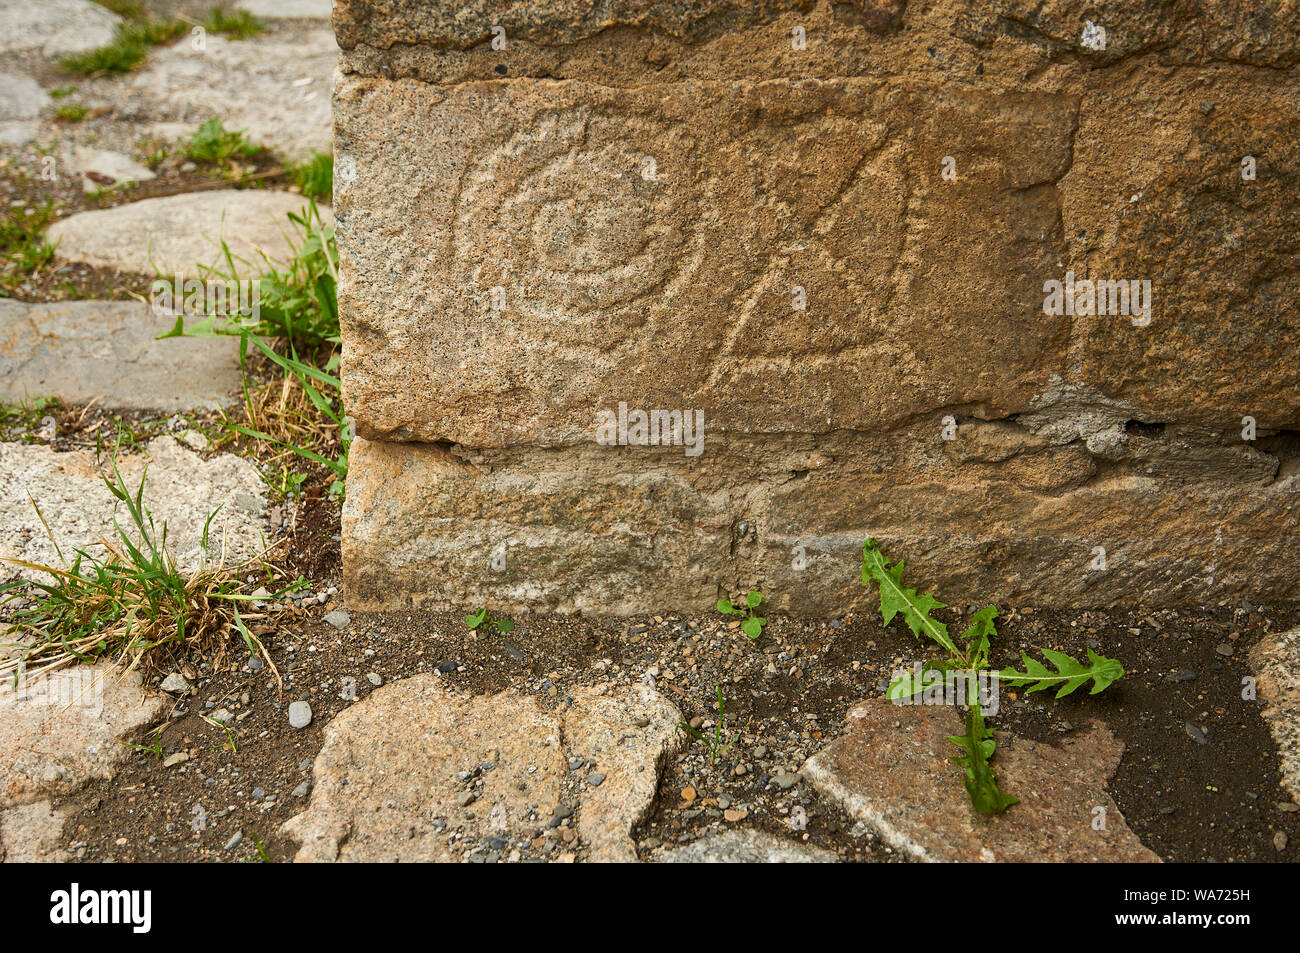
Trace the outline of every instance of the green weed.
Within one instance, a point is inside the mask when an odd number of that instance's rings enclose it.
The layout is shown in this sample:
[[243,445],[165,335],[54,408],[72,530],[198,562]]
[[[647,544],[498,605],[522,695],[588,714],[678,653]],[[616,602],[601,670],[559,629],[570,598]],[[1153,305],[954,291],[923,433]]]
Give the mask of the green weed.
[[113,72],[127,72],[143,62],[150,47],[170,42],[185,33],[188,28],[184,22],[146,19],[126,22],[116,26],[113,42],[103,47],[62,57],[58,62],[66,71],[81,75],[92,75]]
[[0,213],[0,297],[11,296],[21,283],[49,263],[56,248],[44,238],[45,230],[55,216],[55,205],[52,199],[40,205],[12,206]]
[[[900,613],[914,636],[927,638],[944,649],[944,658],[927,662],[927,670],[972,674],[988,667],[991,639],[996,635],[997,608],[991,605],[976,613],[967,629],[956,640],[949,634],[946,624],[932,617],[930,611],[947,607],[932,596],[902,585],[903,561],[890,567],[874,538],[864,541],[861,577],[864,586],[873,582],[879,587],[882,618],[886,626]],[[1017,798],[999,790],[991,762],[997,747],[992,730],[985,723],[981,703],[975,691],[965,692],[968,708],[965,734],[949,739],[963,750],[952,759],[964,769],[964,783],[974,808],[983,814],[999,814],[1018,802]],[[1125,673],[1120,662],[1101,656],[1089,649],[1087,666],[1053,650],[1041,649],[1043,655],[1055,665],[1055,673],[1023,652],[1024,672],[1008,667],[998,673],[999,683],[1028,687],[1030,692],[1056,688],[1058,699],[1092,680],[1091,694],[1099,693]],[[923,692],[924,686],[910,671],[895,676],[885,696],[892,701],[902,701]]]
[[209,32],[229,36],[237,40],[242,40],[262,32],[266,29],[266,23],[246,11],[241,10],[231,13],[215,7],[203,23],[203,27]]
[[724,614],[734,614],[741,615],[746,617],[741,625],[742,632],[750,638],[758,639],[767,620],[756,615],[755,611],[761,603],[763,598],[762,593],[755,589],[746,595],[744,608],[737,607],[728,599],[720,599],[716,605],[717,611]]
[[710,766],[716,765],[717,759],[733,746],[740,734],[748,724],[734,731],[729,739],[724,744],[723,739],[723,728],[725,720],[725,707],[722,689],[719,683],[717,687],[716,718],[712,737],[708,737],[685,721],[678,722],[678,728],[690,734],[698,740],[706,742],[710,747]]
[[220,118],[213,118],[202,124],[184,145],[182,151],[186,157],[196,162],[213,163],[225,162],[232,157],[242,157],[246,158],[258,155],[263,151],[262,147],[251,143],[246,138],[245,131],[226,130]]
[[291,167],[288,171],[291,179],[299,188],[304,196],[319,201],[327,203],[332,200],[333,188],[333,155],[312,150],[311,158],[296,166]]
[[488,610],[484,607],[475,612],[465,616],[465,623],[472,630],[476,630],[487,625],[493,625],[500,633],[508,633],[514,631],[515,625],[510,619],[494,619],[488,614]]

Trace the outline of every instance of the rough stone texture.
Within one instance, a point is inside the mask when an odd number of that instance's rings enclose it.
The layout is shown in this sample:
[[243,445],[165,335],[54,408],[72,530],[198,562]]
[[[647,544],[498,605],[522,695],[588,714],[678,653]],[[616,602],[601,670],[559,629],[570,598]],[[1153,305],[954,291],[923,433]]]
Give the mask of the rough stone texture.
[[83,176],[83,190],[89,193],[134,182],[147,181],[157,176],[147,167],[120,153],[109,150],[86,147],[74,147],[69,149],[66,158],[69,165]]
[[0,144],[19,146],[25,145],[37,135],[39,113],[50,103],[50,98],[35,80],[25,75],[10,73],[0,73]]
[[61,845],[63,826],[69,814],[65,810],[53,808],[49,801],[36,801],[0,813],[0,862],[15,863],[64,863],[70,858]]
[[[1134,474],[1098,473],[1099,463],[1079,444],[1060,446],[1010,423],[963,426],[956,441],[943,441],[928,423],[877,437],[858,435],[723,440],[692,463],[678,448],[587,448],[478,451],[429,444],[355,441],[344,516],[343,552],[350,605],[367,609],[405,600],[423,606],[520,605],[566,613],[634,615],[648,610],[691,611],[760,581],[775,611],[832,615],[875,598],[859,584],[862,537],[873,534],[892,557],[906,558],[913,577],[938,593],[1020,604],[1178,604],[1215,598],[1226,591],[1293,592],[1297,474],[1268,483],[1276,462],[1259,452],[1229,445],[1159,455]],[[1167,472],[1179,466],[1232,480],[1171,479]],[[1124,437],[1134,457],[1147,454],[1153,441],[1136,433]],[[491,572],[494,550],[506,545],[504,570]],[[1094,568],[1096,545],[1106,548],[1106,570]],[[795,569],[795,547],[803,547],[806,569]]]
[[1250,651],[1250,663],[1257,676],[1257,696],[1268,704],[1262,712],[1279,749],[1282,783],[1296,801],[1300,803],[1300,628],[1286,632],[1267,635]]
[[206,37],[206,50],[197,54],[186,41],[154,51],[146,65],[123,80],[117,97],[137,103],[138,118],[152,127],[154,132],[170,137],[192,133],[198,125],[214,117],[221,118],[227,129],[246,130],[249,141],[273,148],[291,162],[305,158],[312,149],[328,152],[331,146],[330,82],[339,52],[330,29],[321,28],[287,35],[274,31],[238,42],[211,34]]
[[[1052,605],[1180,604],[1233,597],[1300,599],[1300,578],[1291,559],[1300,518],[1300,340],[1298,245],[1300,8],[1204,1],[1174,13],[1152,0],[1112,3],[1099,13],[1066,3],[720,1],[438,5],[430,0],[339,0],[334,18],[343,52],[335,98],[345,393],[357,427],[344,534],[345,581],[359,604],[511,605],[599,614],[699,607],[723,591],[759,584],[790,611],[835,614],[857,595],[856,550],[872,534],[952,600],[996,599]],[[596,446],[597,412],[628,408],[703,412],[704,450]],[[1152,282],[1152,319],[1044,314],[1045,281],[1085,278]],[[1108,29],[1104,51],[1082,45],[1087,18]],[[484,570],[501,543],[513,553],[501,574]],[[1242,440],[1242,417],[1254,417],[1258,440]],[[505,27],[507,49],[492,49],[492,26]],[[1242,180],[1242,157],[1256,158],[1256,179]],[[793,28],[805,28],[808,49],[791,49]]]
[[[420,675],[383,686],[330,722],[313,768],[312,799],[306,811],[284,824],[283,831],[301,844],[296,861],[446,861],[464,858],[448,847],[448,835],[459,830],[465,852],[494,838],[532,837],[550,821],[556,808],[574,799],[578,833],[589,844],[591,860],[635,860],[629,830],[652,805],[659,761],[665,756],[679,713],[647,689],[618,688],[603,696],[589,689],[575,695],[574,705],[563,715],[542,710],[535,698],[511,692],[462,699],[448,693],[435,675]],[[599,787],[566,785],[570,757],[591,759],[606,776]],[[471,787],[457,774],[474,771],[486,762],[495,766],[481,773],[482,787]],[[637,727],[637,719],[649,719],[649,725]],[[465,804],[468,790],[477,796]]]
[[104,407],[171,412],[228,403],[239,391],[238,346],[233,338],[183,338],[156,340],[175,325],[174,315],[154,313],[147,303],[83,301],[32,305],[0,299],[0,397],[14,402],[37,396],[55,396],[72,405],[96,401]]
[[86,0],[0,0],[0,53],[39,50],[46,56],[53,57],[85,51],[109,44],[113,40],[114,28],[121,18],[104,7]]
[[[288,238],[294,235],[287,213],[300,211],[306,202],[301,196],[285,192],[254,190],[216,190],[143,200],[106,209],[77,213],[52,225],[46,233],[49,240],[57,243],[57,258],[136,274],[197,276],[197,265],[211,266],[224,264],[220,241],[226,240],[234,257],[253,263],[241,277],[253,276],[264,255],[281,263],[291,253]],[[323,219],[331,221],[329,208],[321,208]]]
[[[916,859],[929,862],[1011,861],[1092,862],[1159,862],[1159,857],[1140,843],[1105,790],[1106,782],[1118,767],[1124,746],[1099,722],[1065,740],[1060,748],[999,733],[994,765],[1000,788],[1021,800],[1000,816],[988,817],[973,811],[962,781],[962,769],[949,760],[956,749],[947,738],[962,733],[962,716],[951,706],[901,706],[876,697],[859,704],[847,715],[848,733],[804,764],[803,773],[822,794],[841,804],[852,816],[876,829],[890,845]],[[1094,808],[1105,808],[1105,830],[1093,830]]]
[[677,726],[682,717],[676,708],[654,690],[644,686],[625,686],[611,690],[580,689],[574,692],[574,703],[565,714],[565,743],[570,757],[582,757],[588,764],[583,768],[606,775],[598,787],[589,787],[583,792],[577,830],[589,847],[589,860],[597,862],[635,862],[638,856],[630,833],[645,817],[653,805],[661,769],[665,762],[679,751],[684,739]]
[[73,793],[91,779],[111,779],[114,767],[128,751],[117,740],[137,727],[151,723],[162,712],[163,699],[142,696],[139,675],[101,666],[91,669],[65,668],[49,675],[50,685],[38,688],[39,679],[26,682],[17,691],[7,678],[0,690],[0,810]]
[[699,840],[687,845],[659,852],[651,859],[661,863],[838,863],[838,858],[831,852],[753,830],[726,832]]
[[[146,453],[122,454],[116,463],[127,486],[137,487],[147,464],[144,499],[159,535],[166,523],[168,547],[182,570],[194,569],[206,558],[211,565],[224,557],[226,565],[235,565],[265,550],[265,483],[250,462],[228,453],[205,460],[168,435],[149,442]],[[41,565],[60,566],[59,548],[68,559],[78,547],[102,556],[100,540],[116,538],[112,519],[127,520],[102,481],[111,461],[107,455],[97,461],[93,451],[56,452],[46,446],[0,443],[0,560],[16,559]],[[0,580],[36,573],[0,562]],[[206,520],[219,505],[221,509],[210,524],[206,554],[201,543]]]
[[255,16],[267,19],[316,19],[329,20],[331,16],[332,0],[237,0],[236,8],[250,12]]

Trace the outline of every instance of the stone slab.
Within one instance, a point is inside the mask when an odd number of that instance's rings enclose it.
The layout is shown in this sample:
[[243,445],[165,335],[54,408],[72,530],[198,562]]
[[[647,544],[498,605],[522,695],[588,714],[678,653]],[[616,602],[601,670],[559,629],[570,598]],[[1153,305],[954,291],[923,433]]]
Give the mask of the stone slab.
[[[806,762],[802,772],[822,794],[877,831],[888,844],[918,861],[935,862],[1159,862],[1159,857],[1144,846],[1130,830],[1104,787],[1120,763],[1124,746],[1099,722],[1071,736],[1059,748],[999,733],[994,765],[1000,789],[1021,799],[1004,813],[991,817],[974,812],[962,781],[962,770],[949,759],[957,749],[947,738],[962,733],[962,717],[952,706],[901,706],[877,697],[858,704],[847,716],[848,733]],[[1100,830],[1094,824],[1097,817],[1105,819]]]
[[[937,101],[927,91],[862,79],[799,82],[656,84],[620,89],[575,82],[436,86],[342,77],[337,92],[339,248],[351,277],[339,290],[345,345],[344,378],[359,433],[371,439],[449,441],[481,448],[523,442],[552,445],[591,441],[601,407],[699,409],[711,431],[806,432],[890,429],[939,406],[978,406],[986,417],[1026,410],[1064,360],[1069,322],[1041,315],[1041,283],[1056,273],[1063,245],[1053,182],[1069,168],[1073,106],[1062,97],[953,91]],[[952,187],[937,177],[943,150],[972,155],[968,178]],[[976,231],[963,226],[991,206],[1003,211]],[[399,227],[375,227],[380,210]],[[962,348],[926,345],[960,339]]]
[[39,115],[51,102],[49,96],[32,77],[14,73],[0,73],[0,144],[19,146],[25,145],[36,136],[39,126]]
[[91,50],[111,43],[120,18],[105,7],[87,0],[0,0],[0,53],[39,50],[48,58]]
[[0,299],[0,397],[13,402],[39,396],[53,396],[70,405],[94,402],[106,408],[171,412],[226,405],[239,393],[238,344],[233,338],[182,338],[156,340],[175,325],[174,316],[154,313],[149,303],[82,301],[32,305]]
[[329,153],[332,141],[331,80],[338,53],[331,29],[319,28],[285,35],[275,30],[239,41],[208,34],[204,51],[196,53],[186,41],[153,51],[146,65],[121,81],[114,98],[135,102],[140,123],[163,134],[171,134],[180,123],[191,132],[213,116],[220,118],[227,129],[245,131],[250,142],[272,148],[289,162],[303,161],[313,150]]
[[[528,843],[552,829],[551,820],[574,812],[577,830],[593,861],[636,860],[630,830],[652,806],[660,765],[680,717],[675,708],[643,687],[575,691],[573,706],[566,713],[545,711],[534,697],[509,691],[490,696],[457,697],[445,689],[436,675],[419,675],[385,685],[331,721],[313,768],[312,798],[307,810],[284,824],[282,830],[301,844],[296,862],[456,861],[500,838],[506,844]],[[569,783],[569,759],[578,757],[605,776],[599,785]]]
[[[1234,473],[1251,461],[1227,446],[1215,460],[1198,463],[1203,479],[1180,483],[1164,475],[1094,478],[1096,464],[1082,447],[1061,448],[1018,427],[962,427],[957,440],[943,441],[937,420],[884,437],[720,439],[696,459],[670,447],[598,447],[488,451],[356,440],[342,519],[344,576],[351,605],[370,608],[412,605],[451,610],[470,605],[601,615],[706,610],[720,597],[757,586],[769,595],[772,611],[830,617],[872,602],[874,596],[860,585],[861,542],[873,535],[893,559],[906,559],[912,579],[947,600],[1054,606],[1175,605],[1237,597],[1295,599],[1300,595],[1292,558],[1300,528],[1300,473],[1272,480],[1277,460],[1262,458],[1258,482],[1209,480],[1209,473]],[[1166,466],[1193,466],[1170,444]],[[1148,453],[1135,435],[1129,453]],[[493,557],[504,547],[504,568]]]
[[[266,549],[266,485],[253,464],[230,453],[204,459],[168,435],[151,440],[143,453],[124,453],[115,461],[128,487],[137,488],[147,465],[144,500],[160,535],[165,523],[169,547],[179,567],[186,571],[224,559],[229,567],[260,554]],[[98,460],[93,451],[56,452],[47,446],[0,443],[0,560],[15,559],[56,568],[78,548],[103,556],[102,539],[115,539],[114,517],[125,520],[103,481],[113,462],[107,453]],[[0,561],[0,581],[19,575],[41,578],[41,574]],[[205,522],[220,507],[209,528],[207,549],[202,545]]]
[[236,9],[248,11],[255,16],[269,20],[280,19],[311,19],[330,20],[333,3],[332,0],[237,0]]
[[[197,265],[224,267],[220,242],[226,241],[237,262],[244,261],[240,278],[260,275],[266,257],[282,263],[291,253],[290,237],[297,237],[286,215],[302,210],[306,200],[292,193],[260,190],[215,190],[142,200],[106,209],[80,212],[53,224],[47,232],[48,241],[57,242],[56,258],[136,274],[198,276]],[[332,222],[330,209],[321,208],[323,220]]]
[[1250,652],[1250,663],[1257,676],[1257,696],[1267,703],[1262,715],[1269,726],[1280,755],[1282,785],[1300,804],[1300,628],[1284,632],[1265,635]]

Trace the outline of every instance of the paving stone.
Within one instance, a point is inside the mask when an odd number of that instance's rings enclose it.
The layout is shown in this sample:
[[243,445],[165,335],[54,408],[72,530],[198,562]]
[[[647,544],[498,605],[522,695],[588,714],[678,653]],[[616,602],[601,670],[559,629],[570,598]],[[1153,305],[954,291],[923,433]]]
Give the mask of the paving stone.
[[232,338],[179,338],[158,340],[158,335],[171,329],[176,320],[173,315],[155,312],[149,304],[136,301],[80,301],[35,305],[0,299],[0,397],[14,402],[37,396],[55,396],[72,405],[97,401],[106,408],[173,412],[228,404],[239,391],[238,343]]
[[86,0],[0,0],[0,53],[39,50],[46,56],[52,57],[85,51],[109,44],[113,40],[115,27],[121,18],[104,7]]
[[573,705],[564,714],[565,740],[570,757],[583,757],[588,765],[599,769],[588,777],[604,776],[583,793],[577,832],[590,844],[590,860],[600,862],[634,862],[638,856],[630,833],[652,808],[659,777],[665,762],[680,750],[684,737],[676,728],[682,718],[679,710],[651,688],[639,685],[614,687],[603,693],[591,688],[575,689]]
[[1250,651],[1250,663],[1257,676],[1256,688],[1258,697],[1267,703],[1262,713],[1278,746],[1281,764],[1281,784],[1295,799],[1300,802],[1300,627],[1286,632],[1268,634]]
[[[230,453],[204,459],[168,435],[151,440],[145,452],[122,454],[116,461],[127,486],[136,487],[147,464],[144,500],[159,534],[165,522],[169,547],[179,567],[187,571],[198,566],[205,555],[201,544],[206,521],[218,506],[222,507],[209,526],[207,559],[211,565],[223,557],[229,566],[263,553],[267,530],[265,483],[252,463]],[[97,461],[93,450],[58,452],[44,445],[0,443],[0,559],[17,559],[41,565],[62,565],[53,538],[67,558],[80,546],[102,556],[100,540],[114,537],[115,502],[103,481],[108,455]],[[40,574],[0,562],[0,579]],[[38,516],[33,501],[41,508]]]
[[82,176],[84,192],[90,192],[153,179],[157,176],[151,170],[122,153],[89,147],[76,146],[68,149],[65,159],[69,166]]
[[0,863],[62,863],[70,859],[63,847],[63,827],[69,815],[67,810],[54,808],[48,799],[21,805],[0,813]]
[[8,809],[74,793],[91,779],[110,780],[116,767],[129,752],[117,740],[139,726],[152,723],[163,711],[163,698],[142,696],[140,676],[133,672],[124,673],[107,665],[71,667],[40,677],[20,682],[16,688],[9,678],[0,683],[0,809]]
[[[896,849],[916,859],[931,862],[1016,861],[1159,862],[1159,857],[1140,843],[1105,790],[1106,782],[1118,768],[1124,746],[1098,722],[1055,747],[999,733],[994,765],[1000,788],[1021,801],[996,818],[978,814],[971,806],[962,781],[962,769],[949,760],[957,749],[947,738],[963,733],[962,716],[951,706],[900,706],[876,697],[858,704],[847,717],[848,733],[806,762],[803,773],[821,793],[873,828]],[[1104,817],[1104,830],[1092,828],[1097,817]]]
[[[490,696],[457,697],[446,690],[436,675],[423,674],[384,685],[339,715],[326,728],[324,744],[313,765],[312,799],[306,811],[283,825],[283,832],[300,842],[297,861],[446,861],[464,858],[448,846],[448,834],[460,831],[462,848],[533,837],[555,817],[574,813],[579,838],[589,843],[591,860],[635,860],[629,830],[652,806],[661,760],[667,755],[677,717],[676,709],[647,690],[615,689],[601,695],[590,689],[576,691],[572,708],[561,715],[543,710],[534,697],[509,691]],[[581,786],[576,812],[562,802],[569,761],[579,750],[607,776],[598,787]],[[633,722],[648,718],[649,724],[640,728]]]
[[51,103],[49,97],[37,82],[29,76],[9,73],[0,73],[0,144],[21,146],[35,138],[39,125],[38,118],[42,110]]
[[656,853],[651,859],[659,863],[836,863],[840,860],[831,852],[754,830],[727,831],[703,838],[689,844]]
[[248,11],[256,16],[267,20],[282,19],[313,19],[330,20],[333,0],[237,0],[236,8]]
[[[218,190],[142,200],[108,209],[80,212],[56,223],[46,232],[50,241],[58,241],[56,255],[60,260],[79,262],[135,274],[172,276],[178,274],[196,277],[198,264],[215,265],[222,261],[220,242],[223,237],[235,258],[261,265],[263,253],[273,260],[284,260],[291,251],[286,235],[293,235],[287,213],[301,211],[306,201],[300,196],[286,192],[255,190]],[[255,268],[251,267],[239,277],[252,277]],[[321,209],[324,219],[333,221],[328,209]]]
[[250,141],[273,149],[290,161],[300,161],[314,149],[328,153],[332,145],[331,85],[338,52],[331,29],[321,28],[282,34],[274,30],[240,42],[209,34],[204,52],[197,53],[185,42],[154,50],[148,62],[124,81],[121,97],[138,105],[138,117],[146,129],[170,138],[192,133],[201,123],[218,116],[228,130],[245,130]]

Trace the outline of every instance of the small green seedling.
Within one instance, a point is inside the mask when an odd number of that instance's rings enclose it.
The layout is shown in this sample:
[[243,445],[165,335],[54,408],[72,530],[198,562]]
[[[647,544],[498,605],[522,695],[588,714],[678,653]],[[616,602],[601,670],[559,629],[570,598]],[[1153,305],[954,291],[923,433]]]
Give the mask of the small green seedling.
[[499,632],[504,633],[512,632],[515,628],[515,624],[508,619],[494,619],[489,615],[485,607],[465,617],[465,623],[472,630],[476,630],[485,625],[494,625]]
[[741,631],[751,639],[758,639],[767,620],[756,615],[755,611],[761,603],[763,598],[762,593],[757,590],[752,590],[745,596],[745,608],[736,607],[729,599],[720,599],[716,606],[718,612],[725,614],[734,614],[747,616],[741,625]]
[[[970,625],[956,640],[949,634],[946,624],[933,618],[929,611],[948,607],[933,597],[902,585],[903,561],[890,566],[875,540],[868,537],[863,546],[861,579],[864,586],[874,582],[880,589],[882,619],[886,626],[900,613],[914,636],[927,638],[945,650],[945,658],[928,662],[926,668],[949,672],[974,672],[988,667],[991,638],[996,635],[997,608],[991,605],[974,614]],[[974,809],[985,814],[1000,814],[1019,800],[999,790],[991,763],[996,746],[992,729],[986,725],[980,699],[973,693],[966,693],[968,709],[965,734],[948,739],[963,750],[952,759],[964,769],[964,782]],[[1043,648],[1039,650],[1056,669],[1055,673],[1022,651],[1024,672],[1009,666],[998,673],[998,683],[1028,687],[1027,692],[1057,688],[1057,698],[1068,695],[1088,681],[1092,681],[1091,695],[1100,692],[1125,674],[1121,663],[1088,650],[1087,666],[1062,653]],[[898,675],[889,686],[885,696],[893,702],[912,697],[924,688],[909,672]]]
[[718,757],[731,748],[744,728],[747,728],[749,723],[734,732],[724,745],[722,738],[723,725],[725,718],[725,706],[720,682],[717,686],[717,718],[715,722],[713,736],[709,738],[685,721],[678,722],[678,728],[687,732],[698,740],[706,742],[710,747],[710,766],[716,765]]
[[123,746],[131,750],[153,753],[160,761],[164,760],[164,754],[161,741],[162,734],[165,730],[166,726],[162,726],[157,729],[153,736],[153,743],[150,745],[142,745],[123,742]]

